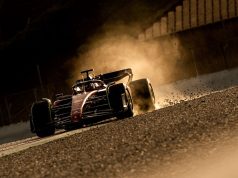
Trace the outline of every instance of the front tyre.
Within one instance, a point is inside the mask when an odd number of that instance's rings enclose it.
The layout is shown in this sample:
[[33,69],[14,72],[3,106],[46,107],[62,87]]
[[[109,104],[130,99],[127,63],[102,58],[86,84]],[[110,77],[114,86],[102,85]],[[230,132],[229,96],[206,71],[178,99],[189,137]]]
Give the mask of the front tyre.
[[31,110],[31,118],[30,122],[31,126],[31,130],[36,133],[36,135],[40,137],[44,137],[52,135],[55,133],[55,128],[53,119],[52,114],[51,107],[51,103],[49,99],[43,99],[40,101],[36,101],[38,102],[33,103]]
[[109,87],[109,99],[111,107],[114,111],[116,115],[117,118],[120,119],[131,117],[133,116],[133,105],[132,100],[129,89],[121,83],[120,84],[116,84]]
[[133,105],[132,98],[130,94],[129,89],[126,89],[126,94],[125,92],[126,96],[125,94],[126,98],[125,99],[127,103],[127,110],[118,116],[119,120],[120,119],[131,117],[134,115],[133,110]]

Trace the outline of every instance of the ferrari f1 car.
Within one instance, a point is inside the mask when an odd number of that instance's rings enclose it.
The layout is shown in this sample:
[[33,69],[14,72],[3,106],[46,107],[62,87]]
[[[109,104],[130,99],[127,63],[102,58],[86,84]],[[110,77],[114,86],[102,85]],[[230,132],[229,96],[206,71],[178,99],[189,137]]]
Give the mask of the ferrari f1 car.
[[[155,109],[155,98],[152,86],[147,78],[132,81],[133,74],[131,69],[126,69],[104,74],[102,74],[95,76],[92,69],[88,70],[82,72],[82,79],[76,81],[72,87],[72,94],[69,95],[57,94],[55,101],[51,102],[51,99],[43,98],[39,101],[33,102],[31,109],[31,116],[30,121],[31,131],[40,137],[50,136],[54,134],[56,129],[62,129],[69,130],[81,127],[87,123],[93,123],[99,120],[102,120],[114,117],[121,119],[133,116],[135,109],[141,113],[151,111]],[[126,82],[119,82],[127,78]]]

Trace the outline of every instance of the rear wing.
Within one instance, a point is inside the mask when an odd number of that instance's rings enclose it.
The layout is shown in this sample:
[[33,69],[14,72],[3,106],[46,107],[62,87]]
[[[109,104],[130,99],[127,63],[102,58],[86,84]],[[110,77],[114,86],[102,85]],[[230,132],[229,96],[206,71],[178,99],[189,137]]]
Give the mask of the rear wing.
[[129,69],[125,69],[117,71],[112,72],[99,75],[94,78],[97,78],[104,81],[106,84],[112,82],[116,82],[128,76],[129,77],[128,82],[128,83],[132,81],[133,76],[132,69],[128,68]]

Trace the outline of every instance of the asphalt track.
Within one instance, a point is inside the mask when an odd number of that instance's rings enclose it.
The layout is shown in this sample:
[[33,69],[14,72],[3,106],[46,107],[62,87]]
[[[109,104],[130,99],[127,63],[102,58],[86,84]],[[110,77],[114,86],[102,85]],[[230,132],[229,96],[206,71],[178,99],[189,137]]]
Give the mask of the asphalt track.
[[[77,177],[94,178],[119,177],[142,178],[146,177],[159,178],[232,178],[238,178],[238,173],[237,169],[238,160],[238,88],[234,87],[229,89],[214,93],[194,100],[181,102],[181,103],[152,112],[127,119],[114,121],[103,125],[81,129],[70,132],[59,133],[52,137],[41,139],[34,137],[31,140],[19,141],[12,147],[19,147],[20,152],[10,151],[12,143],[8,143],[8,147],[1,145],[2,155],[5,150],[5,155],[0,156],[0,177]],[[28,142],[33,145],[22,148],[20,147]],[[68,137],[59,137],[63,135]]]
[[80,128],[82,129],[75,130],[68,132],[61,130],[57,131],[55,135],[53,136],[48,137],[44,138],[40,138],[36,136],[34,137],[28,138],[13,142],[2,144],[0,146],[0,157],[4,156],[21,151],[29,148],[32,147],[44,144],[58,139],[67,137],[71,136],[75,134],[81,133],[88,130],[100,127],[101,125],[96,125],[98,126],[93,126],[85,128]]

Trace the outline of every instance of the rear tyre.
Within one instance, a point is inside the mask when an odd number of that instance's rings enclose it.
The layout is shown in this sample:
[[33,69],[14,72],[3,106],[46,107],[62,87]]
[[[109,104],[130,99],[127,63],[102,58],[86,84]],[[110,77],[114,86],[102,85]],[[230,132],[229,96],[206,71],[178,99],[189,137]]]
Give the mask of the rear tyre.
[[112,110],[113,109],[117,116],[115,116],[119,119],[127,118],[128,117],[132,117],[133,115],[133,105],[132,100],[129,89],[125,87],[121,82],[120,84],[116,84],[109,87],[109,99]]
[[131,81],[129,85],[131,90],[133,103],[135,107],[138,111],[139,113],[143,113],[155,110],[155,97],[153,89],[151,84],[149,80],[147,79],[138,79],[140,80]]
[[51,104],[50,100],[46,99],[41,99],[43,100],[33,103],[31,110],[31,122],[30,120],[31,126],[31,130],[36,133],[36,135],[40,137],[44,137],[52,135],[55,133],[55,128],[52,115],[51,108]]

